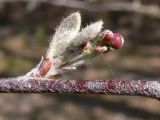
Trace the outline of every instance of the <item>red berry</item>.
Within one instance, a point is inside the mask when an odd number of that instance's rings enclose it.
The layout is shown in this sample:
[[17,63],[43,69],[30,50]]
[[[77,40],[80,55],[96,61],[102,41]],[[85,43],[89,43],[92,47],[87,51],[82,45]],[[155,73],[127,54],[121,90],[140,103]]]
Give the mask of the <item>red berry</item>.
[[123,39],[122,35],[119,33],[114,33],[114,37],[111,42],[111,47],[115,49],[119,49],[122,48],[124,40]]
[[108,30],[107,29],[104,36],[104,40],[108,42],[111,42],[114,37],[114,35],[112,31]]

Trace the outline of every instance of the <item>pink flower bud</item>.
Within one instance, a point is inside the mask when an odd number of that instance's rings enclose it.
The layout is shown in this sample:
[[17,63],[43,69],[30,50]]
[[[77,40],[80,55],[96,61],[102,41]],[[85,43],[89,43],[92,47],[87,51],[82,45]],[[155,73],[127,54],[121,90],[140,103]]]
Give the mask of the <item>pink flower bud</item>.
[[112,31],[108,30],[106,30],[105,34],[104,32],[105,36],[104,34],[104,40],[108,42],[111,42],[114,37],[114,35]]
[[121,34],[119,33],[114,33],[114,37],[111,41],[111,47],[115,49],[119,49],[122,48],[124,41],[124,40]]
[[95,51],[99,53],[103,53],[107,51],[109,49],[107,47],[103,46],[104,47],[100,46],[96,46]]

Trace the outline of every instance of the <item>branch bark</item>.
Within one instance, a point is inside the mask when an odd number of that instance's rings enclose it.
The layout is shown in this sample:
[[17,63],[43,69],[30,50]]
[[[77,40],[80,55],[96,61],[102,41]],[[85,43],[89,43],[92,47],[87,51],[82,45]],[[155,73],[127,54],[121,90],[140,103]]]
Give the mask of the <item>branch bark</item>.
[[154,98],[160,100],[160,81],[156,81],[138,80],[62,80],[44,79],[40,79],[30,78],[26,79],[22,78],[1,78],[0,81],[0,93],[44,93],[67,94],[97,94],[102,95],[100,94],[111,95],[123,95],[138,96],[142,96]]

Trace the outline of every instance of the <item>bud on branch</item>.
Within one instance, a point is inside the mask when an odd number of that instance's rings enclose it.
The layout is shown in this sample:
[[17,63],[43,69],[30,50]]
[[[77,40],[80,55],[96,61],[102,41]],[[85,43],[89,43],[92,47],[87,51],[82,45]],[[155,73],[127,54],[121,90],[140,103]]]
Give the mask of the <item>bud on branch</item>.
[[110,48],[115,49],[120,49],[123,45],[124,40],[123,39],[122,35],[119,33],[113,33],[112,31],[108,30],[102,30],[103,21],[101,20],[91,24],[84,28],[84,29],[80,30],[81,24],[81,17],[79,12],[77,12],[72,14],[63,20],[57,28],[55,33],[53,36],[46,54],[41,60],[37,67],[36,67],[29,72],[25,75],[23,77],[43,78],[47,78],[51,76],[55,76],[60,74],[64,74],[64,72],[75,69],[79,66],[85,63],[86,60],[94,57],[100,53],[105,53],[110,51]]
[[119,95],[133,95],[150,97],[160,99],[160,81],[144,81],[140,80],[136,81],[132,80],[104,80],[106,81],[100,80],[94,80],[90,81],[80,80],[63,80],[47,79],[52,76],[52,77],[63,74],[67,71],[74,70],[79,66],[85,63],[85,61],[92,58],[101,53],[106,53],[112,50],[116,50],[122,48],[124,41],[123,36],[119,33],[114,33],[109,30],[102,30],[103,21],[100,20],[88,26],[81,30],[80,31],[81,23],[81,17],[79,12],[77,12],[72,14],[66,18],[61,22],[54,35],[50,43],[49,47],[45,56],[41,60],[39,64],[33,69],[25,75],[15,78],[0,78],[0,93],[10,93],[8,92],[17,93],[45,93],[43,92],[52,93],[64,93],[71,94],[69,93],[86,94],[96,94]]

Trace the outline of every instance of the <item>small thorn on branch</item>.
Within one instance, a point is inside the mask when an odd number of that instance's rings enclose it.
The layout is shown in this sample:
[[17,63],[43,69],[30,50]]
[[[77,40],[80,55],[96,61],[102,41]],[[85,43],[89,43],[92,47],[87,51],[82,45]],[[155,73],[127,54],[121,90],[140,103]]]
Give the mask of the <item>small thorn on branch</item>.
[[0,93],[44,93],[67,94],[74,94],[72,93],[81,94],[96,94],[115,95],[121,95],[142,96],[154,98],[160,100],[160,82],[158,81],[137,80],[62,80],[42,79],[38,79],[30,78],[26,79],[22,78],[1,78],[0,81]]

